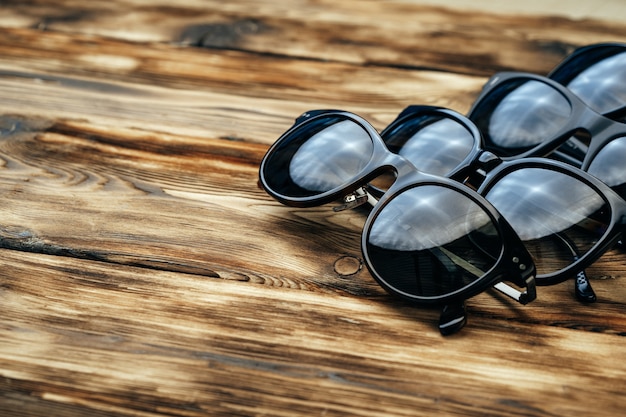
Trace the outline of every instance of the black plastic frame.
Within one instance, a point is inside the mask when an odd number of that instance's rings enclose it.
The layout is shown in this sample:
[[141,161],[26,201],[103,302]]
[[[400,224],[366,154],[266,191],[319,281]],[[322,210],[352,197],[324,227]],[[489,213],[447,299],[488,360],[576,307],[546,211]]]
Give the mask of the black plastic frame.
[[[419,117],[425,116],[444,117],[449,118],[466,128],[473,138],[474,142],[472,148],[466,157],[451,171],[444,176],[455,179],[464,177],[480,155],[484,152],[484,147],[482,135],[475,123],[456,111],[444,107],[425,105],[410,105],[403,110],[390,124],[381,131],[380,135],[385,143],[387,138],[392,134],[395,129],[419,115]],[[383,191],[372,187],[378,195]]]
[[[502,156],[499,148],[493,147],[487,142],[483,142],[485,149],[499,155],[504,160],[508,160],[539,156],[549,156],[579,131],[586,131],[590,136],[590,142],[583,161],[568,158],[560,154],[559,159],[566,159],[568,163],[587,171],[596,154],[607,144],[615,138],[626,136],[626,124],[614,120],[615,114],[624,111],[622,109],[603,115],[596,112],[571,91],[558,82],[546,77],[529,73],[519,72],[502,72],[496,74],[489,79],[471,108],[467,117],[476,124],[479,130],[485,131],[481,129],[482,124],[479,112],[486,102],[492,99],[493,93],[506,83],[514,81],[537,81],[548,85],[561,94],[570,105],[572,110],[568,122],[551,137],[544,138],[543,142],[525,151],[513,156]],[[490,105],[491,111],[496,107]]]
[[502,163],[487,173],[485,179],[477,191],[484,196],[496,185],[501,178],[515,170],[530,168],[539,168],[561,172],[580,181],[597,192],[611,208],[611,219],[607,231],[603,236],[590,250],[567,267],[554,273],[536,275],[537,285],[552,285],[565,281],[591,265],[607,251],[613,248],[617,242],[623,235],[626,230],[626,202],[608,186],[593,176],[577,168],[562,162],[545,158],[526,158]]
[[588,45],[578,48],[557,65],[548,75],[549,78],[565,86],[566,86],[577,76],[582,72],[602,60],[626,51],[626,43],[611,42]]
[[[512,282],[519,287],[527,288],[515,299],[524,305],[536,298],[535,281],[535,268],[530,255],[513,229],[498,211],[483,197],[473,190],[454,180],[420,172],[410,162],[388,150],[379,134],[366,120],[352,113],[336,110],[316,110],[304,113],[268,150],[260,165],[259,174],[259,183],[268,194],[283,204],[298,207],[311,207],[330,203],[355,191],[386,171],[394,171],[397,179],[384,194],[369,214],[362,232],[361,247],[366,266],[375,280],[389,293],[419,305],[445,305],[449,303],[458,305],[465,300],[482,292],[502,281]],[[372,266],[367,248],[367,240],[373,223],[381,211],[394,197],[408,189],[425,185],[434,185],[449,188],[466,196],[483,209],[491,218],[502,240],[502,249],[498,259],[490,270],[467,286],[454,292],[435,297],[423,297],[407,294],[396,289],[380,276]],[[361,126],[369,135],[373,143],[373,152],[370,160],[359,174],[341,186],[315,196],[295,197],[281,194],[272,189],[266,177],[267,166],[269,157],[280,148],[284,141],[290,140],[308,124],[313,123],[324,117],[338,117],[348,119]],[[519,265],[526,265],[523,270]]]
[[[608,186],[593,176],[569,164],[552,159],[528,156],[531,152],[508,158],[497,156],[485,149],[484,141],[479,129],[469,118],[453,110],[440,107],[424,105],[411,105],[406,108],[398,115],[396,119],[381,132],[381,136],[384,142],[388,140],[389,136],[401,125],[414,118],[428,115],[446,117],[456,121],[467,129],[475,139],[471,150],[465,158],[451,171],[446,176],[460,182],[471,182],[472,177],[479,172],[480,181],[476,187],[479,194],[485,196],[492,187],[504,176],[508,173],[515,170],[532,167],[560,171],[578,180],[594,189],[610,206],[612,215],[611,222],[606,234],[583,256],[574,261],[566,268],[551,274],[537,274],[536,283],[540,286],[557,284],[575,276],[589,266],[600,257],[617,242],[626,230],[626,202]],[[595,301],[595,296],[591,290],[587,300],[582,296],[578,287],[577,295],[581,301]],[[380,196],[383,191],[371,186],[373,193]],[[561,139],[565,140],[570,137],[565,133]],[[587,113],[586,105],[579,111]],[[603,117],[594,112],[599,118]]]

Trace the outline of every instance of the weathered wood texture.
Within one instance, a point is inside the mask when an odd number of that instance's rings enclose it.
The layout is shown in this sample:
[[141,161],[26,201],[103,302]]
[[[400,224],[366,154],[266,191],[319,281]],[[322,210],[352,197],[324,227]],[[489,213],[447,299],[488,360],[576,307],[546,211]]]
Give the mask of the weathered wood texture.
[[539,300],[523,308],[488,292],[469,300],[470,322],[461,334],[444,339],[436,330],[437,311],[412,307],[389,297],[373,280],[360,260],[359,235],[365,216],[360,211],[335,213],[328,207],[297,209],[281,206],[257,187],[258,164],[268,147],[302,111],[317,108],[339,108],[356,112],[381,129],[407,104],[437,104],[465,112],[489,75],[505,68],[546,73],[575,47],[599,41],[626,41],[626,25],[614,20],[572,20],[552,12],[542,16],[519,16],[425,6],[416,1],[177,1],[4,1],[0,3],[0,155],[0,415],[27,416],[376,415],[541,416],[622,415],[626,390],[626,267],[622,250],[610,251],[588,271],[600,301],[584,306],[573,300],[571,282],[540,288]]

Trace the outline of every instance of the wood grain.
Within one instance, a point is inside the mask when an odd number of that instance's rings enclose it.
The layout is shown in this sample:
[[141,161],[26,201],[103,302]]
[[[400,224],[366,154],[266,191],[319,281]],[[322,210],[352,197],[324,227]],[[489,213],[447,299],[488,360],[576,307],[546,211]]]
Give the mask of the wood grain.
[[[476,319],[464,334],[443,341],[431,325],[415,318],[418,310],[388,302],[244,284],[124,266],[112,267],[105,263],[3,251],[5,268],[15,279],[4,280],[2,314],[12,325],[2,327],[2,366],[4,370],[4,388],[12,393],[3,404],[23,404],[34,397],[62,411],[74,404],[74,412],[91,409],[112,411],[118,415],[159,415],[248,414],[413,415],[414,411],[464,415],[475,413],[535,415],[566,415],[584,409],[590,397],[606,411],[621,410],[620,386],[624,378],[622,337],[535,324],[507,323],[506,337],[493,338],[494,324],[486,318]],[[612,369],[597,369],[614,360]],[[557,372],[549,363],[563,363]]]
[[505,68],[545,73],[576,46],[605,40],[626,41],[626,26],[616,21],[568,18],[551,12],[535,16],[429,6],[416,1],[292,1],[176,2],[127,0],[87,1],[3,1],[0,8],[0,298],[0,414],[10,416],[202,416],[206,415],[507,416],[621,415],[625,391],[626,267],[623,250],[610,251],[588,270],[599,302],[585,306],[574,300],[572,282],[539,288],[539,300],[522,307],[489,291],[468,301],[469,323],[462,333],[445,339],[435,329],[439,311],[413,307],[390,297],[374,281],[363,264],[359,243],[365,210],[336,213],[328,206],[302,210],[281,206],[258,188],[258,166],[268,147],[304,110],[335,107],[359,113],[380,130],[408,104],[434,104],[466,112],[489,74]]
[[363,1],[338,3],[330,0],[271,3],[267,2],[243,1],[223,3],[191,1],[171,6],[170,2],[158,1],[147,3],[137,0],[119,0],[108,2],[92,2],[64,1],[61,9],[38,2],[10,2],[5,20],[10,20],[12,26],[28,26],[46,30],[82,33],[145,42],[171,42],[225,49],[237,49],[266,54],[373,65],[396,66],[404,68],[430,68],[448,71],[490,74],[498,70],[515,68],[524,70],[545,71],[576,45],[611,40],[626,36],[623,24],[606,21],[571,19],[552,15],[536,17],[487,13],[397,2],[379,2]]

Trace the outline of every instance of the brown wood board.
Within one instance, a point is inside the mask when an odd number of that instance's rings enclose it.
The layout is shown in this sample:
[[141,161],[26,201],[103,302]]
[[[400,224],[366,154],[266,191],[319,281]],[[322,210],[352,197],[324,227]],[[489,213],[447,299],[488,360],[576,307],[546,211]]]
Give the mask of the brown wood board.
[[393,416],[438,415],[472,416],[621,415],[626,387],[626,297],[624,252],[613,249],[587,270],[599,300],[588,306],[573,299],[573,281],[539,289],[539,300],[523,307],[490,291],[468,300],[469,324],[460,334],[443,338],[436,329],[438,310],[411,306],[387,295],[370,276],[360,254],[360,234],[366,215],[362,210],[334,213],[330,206],[305,209],[282,206],[258,188],[258,166],[266,150],[302,111],[318,108],[336,108],[356,112],[381,130],[408,104],[432,104],[466,112],[490,74],[504,69],[546,73],[576,47],[599,41],[626,41],[626,25],[613,20],[571,19],[546,8],[546,14],[512,15],[497,11],[428,6],[416,1],[314,1],[149,2],[127,1],[3,1],[0,5],[0,321],[0,414],[10,416],[90,416],[318,415]]

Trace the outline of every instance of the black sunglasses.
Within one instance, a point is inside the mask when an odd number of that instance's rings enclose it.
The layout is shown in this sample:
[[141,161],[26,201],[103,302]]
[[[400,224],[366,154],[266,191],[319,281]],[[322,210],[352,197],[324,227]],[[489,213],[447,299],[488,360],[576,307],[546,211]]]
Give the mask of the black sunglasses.
[[[535,298],[535,269],[531,256],[509,224],[488,201],[473,190],[454,180],[419,172],[407,159],[388,150],[379,134],[367,121],[351,113],[331,110],[305,112],[269,149],[260,166],[260,183],[268,194],[283,204],[302,207],[316,206],[343,199],[342,209],[369,201],[373,206],[362,231],[361,248],[365,263],[374,279],[388,292],[417,304],[444,306],[440,319],[439,328],[442,334],[454,333],[465,325],[464,301],[492,286],[524,305]],[[395,180],[377,201],[362,188],[384,172],[393,172]],[[505,284],[506,280],[526,290],[522,292]]]
[[626,171],[623,164],[626,159],[626,124],[616,121],[624,112],[626,107],[615,107],[603,115],[592,109],[568,88],[549,78],[528,73],[508,72],[495,74],[486,84],[468,114],[468,118],[474,122],[483,135],[485,149],[506,159],[533,156],[549,156],[580,168],[596,177],[612,188],[626,200]]
[[[536,285],[552,285],[576,276],[575,294],[580,301],[593,302],[596,297],[583,270],[614,245],[622,235],[626,224],[626,202],[602,182],[585,172],[565,163],[545,158],[529,158],[504,160],[485,150],[479,130],[468,118],[452,110],[429,106],[409,106],[380,134],[389,150],[407,159],[420,171],[452,178],[474,188],[490,202],[509,222],[520,237],[533,257],[537,270]],[[370,191],[376,196],[384,191],[373,183]]]
[[616,120],[626,121],[626,43],[599,43],[578,48],[549,73],[548,77],[565,86],[575,94],[590,107],[600,114],[607,115]]

